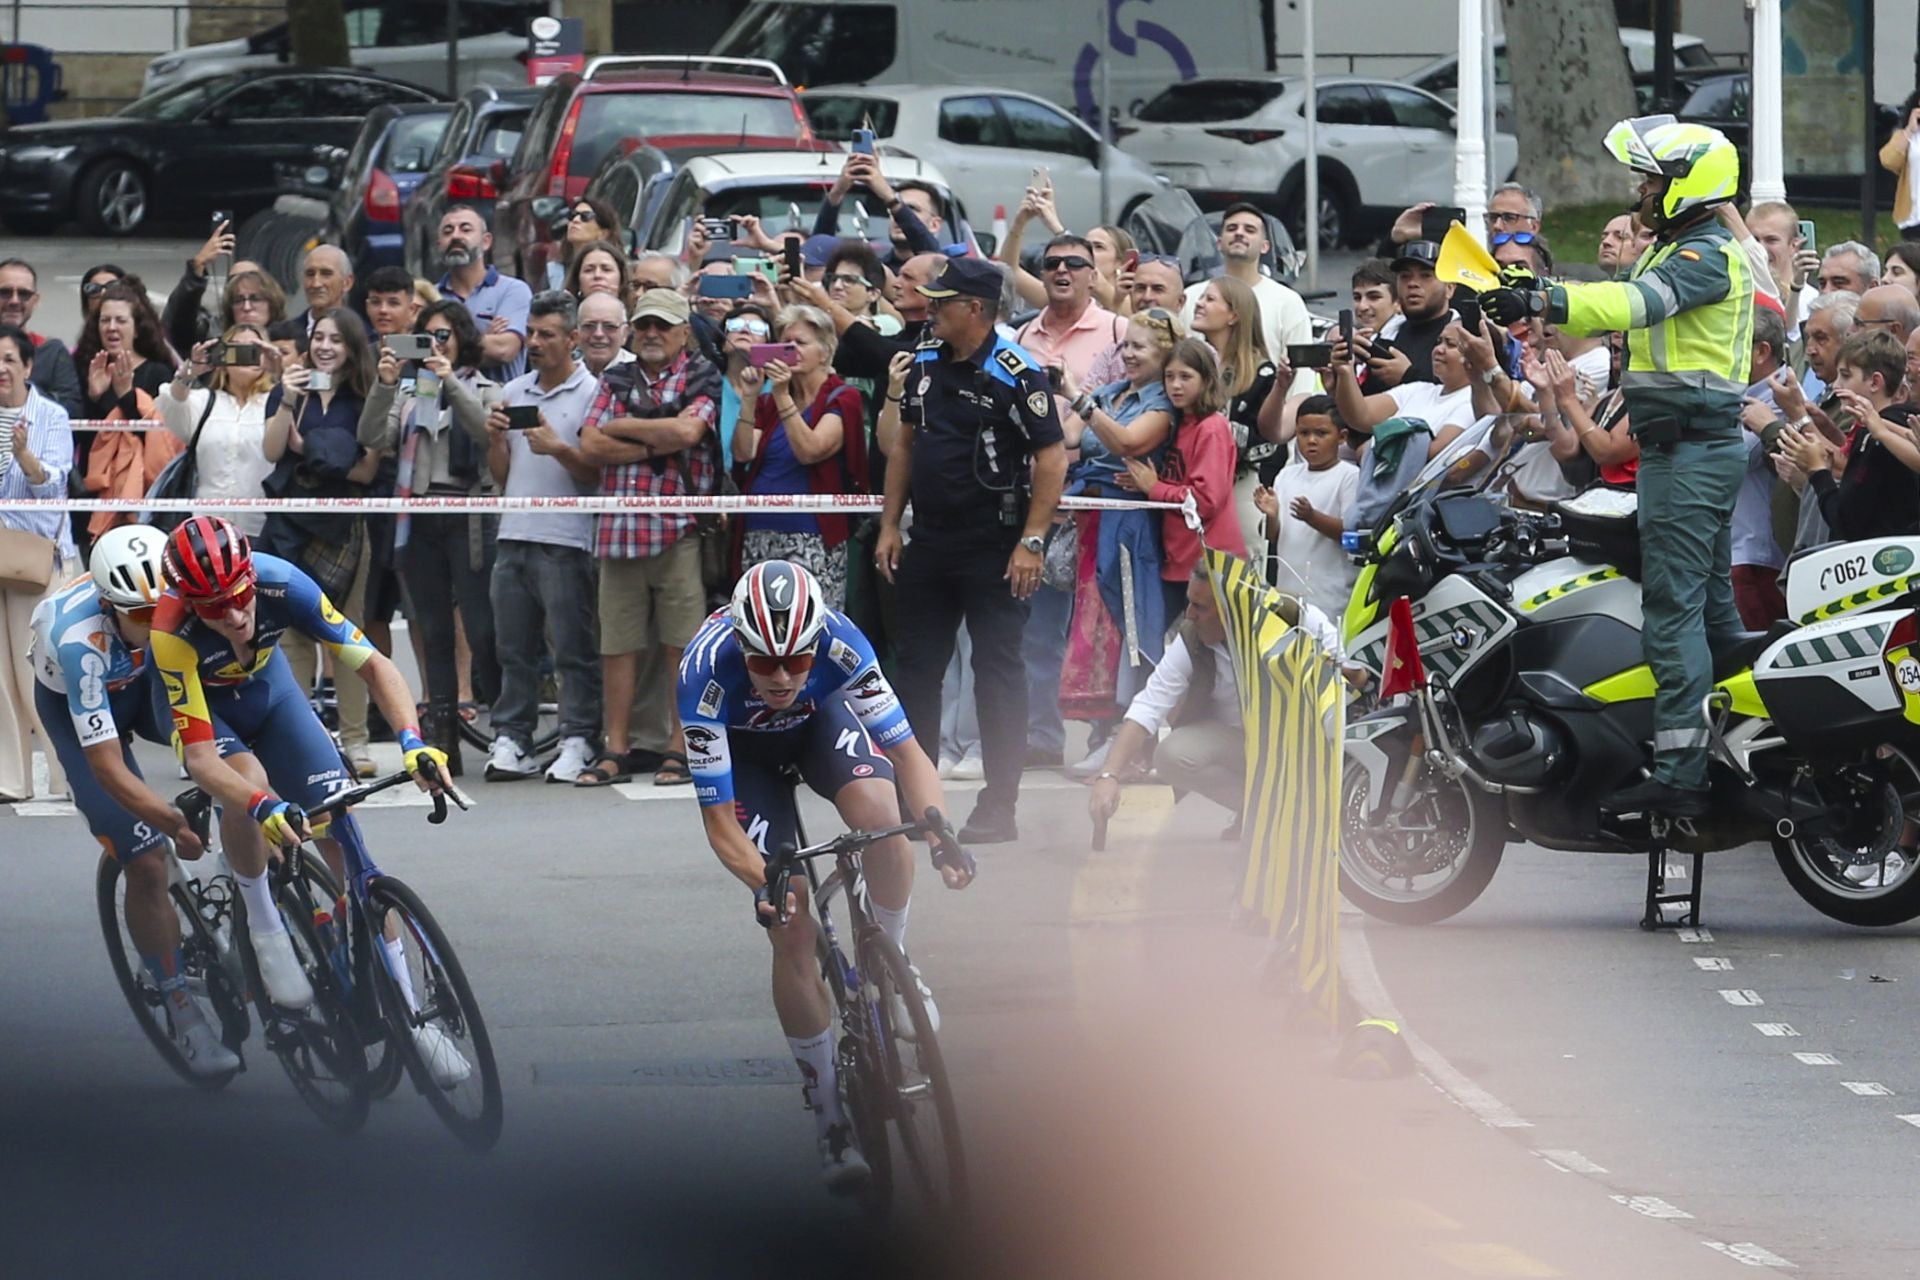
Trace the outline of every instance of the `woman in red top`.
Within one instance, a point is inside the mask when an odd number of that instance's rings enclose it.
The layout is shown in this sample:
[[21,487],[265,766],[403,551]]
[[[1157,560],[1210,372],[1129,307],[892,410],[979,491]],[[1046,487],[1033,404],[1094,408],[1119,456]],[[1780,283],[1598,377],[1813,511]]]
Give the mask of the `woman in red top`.
[[1206,545],[1245,558],[1248,554],[1232,495],[1237,451],[1232,431],[1223,412],[1228,398],[1219,365],[1210,347],[1200,339],[1186,338],[1178,343],[1167,360],[1161,380],[1178,416],[1161,472],[1139,458],[1127,458],[1128,475],[1120,478],[1121,486],[1135,489],[1154,501],[1180,503],[1192,496],[1202,528],[1198,534],[1188,528],[1183,511],[1164,512],[1162,576],[1170,619],[1184,614],[1187,582]]

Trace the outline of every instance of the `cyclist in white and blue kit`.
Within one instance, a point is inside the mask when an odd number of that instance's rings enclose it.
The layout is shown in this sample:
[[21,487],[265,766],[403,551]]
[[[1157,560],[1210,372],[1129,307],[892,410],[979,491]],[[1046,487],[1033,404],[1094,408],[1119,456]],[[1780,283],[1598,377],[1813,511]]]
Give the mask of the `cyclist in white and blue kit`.
[[[836,1082],[829,996],[817,966],[814,920],[803,910],[804,881],[795,880],[783,913],[769,898],[763,862],[772,851],[798,844],[795,798],[781,771],[795,765],[810,788],[833,803],[851,830],[872,830],[898,824],[903,799],[909,812],[945,811],[942,785],[862,632],[842,614],[827,608],[820,585],[805,568],[787,561],[766,561],[751,568],[736,586],[729,608],[712,614],[686,648],[677,684],[689,764],[708,839],[724,865],[755,893],[755,919],[767,928],[773,949],[772,985],[775,1008],[803,1078],[803,1096],[815,1116],[825,1179],[834,1192],[854,1192],[871,1176],[840,1106]],[[903,836],[871,845],[862,858],[872,917],[903,952],[913,874],[912,848]],[[963,888],[973,876],[970,858],[936,861],[949,888]],[[937,1024],[937,1010],[922,983],[927,1011]]]

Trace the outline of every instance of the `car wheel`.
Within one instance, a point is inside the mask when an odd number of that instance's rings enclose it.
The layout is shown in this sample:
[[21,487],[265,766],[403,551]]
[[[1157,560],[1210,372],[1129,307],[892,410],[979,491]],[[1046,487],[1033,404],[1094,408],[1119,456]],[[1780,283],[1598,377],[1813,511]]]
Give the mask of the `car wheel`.
[[122,159],[110,159],[89,170],[80,182],[77,200],[78,217],[83,227],[92,234],[122,236],[133,234],[146,223],[150,209],[150,194],[147,176],[136,164]]
[[[1356,206],[1349,181],[1341,174],[1323,169],[1320,175],[1319,190],[1319,243],[1323,249],[1343,248],[1356,233]],[[1282,201],[1282,219],[1297,247],[1305,248],[1305,189],[1304,174],[1297,171],[1289,180],[1290,189]]]

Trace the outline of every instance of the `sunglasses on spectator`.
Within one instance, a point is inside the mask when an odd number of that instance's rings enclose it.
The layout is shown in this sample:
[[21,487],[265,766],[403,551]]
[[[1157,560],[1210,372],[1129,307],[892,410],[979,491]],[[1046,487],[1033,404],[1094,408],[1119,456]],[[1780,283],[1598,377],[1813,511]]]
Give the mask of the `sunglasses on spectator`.
[[674,322],[656,315],[650,315],[637,318],[632,321],[632,327],[637,331],[653,331],[666,332],[674,329],[679,326]]
[[782,657],[752,654],[745,655],[745,665],[750,673],[762,676],[771,676],[784,670],[789,674],[800,675],[810,671],[815,659],[811,652]]
[[1142,253],[1139,256],[1139,264],[1156,264],[1172,266],[1177,268],[1181,266],[1181,260],[1174,255]]
[[91,299],[102,293],[109,285],[120,281],[121,277],[116,277],[107,281],[88,281],[81,286],[81,294],[84,299]]
[[1172,313],[1162,308],[1155,307],[1142,312],[1136,313],[1135,318],[1170,333],[1174,332],[1175,318]]
[[1064,268],[1073,271],[1091,268],[1094,264],[1088,258],[1078,255],[1056,255],[1043,258],[1042,263],[1043,269],[1050,272]]
[[1497,234],[1490,239],[1490,248],[1498,248],[1508,243],[1515,243],[1523,245],[1533,244],[1538,238],[1533,232],[1512,232]]
[[267,305],[271,302],[267,295],[261,293],[233,294],[231,300],[234,307],[249,305]]
[[730,333],[747,332],[763,336],[769,333],[769,327],[765,322],[753,317],[741,316],[731,318],[725,321],[725,332]]
[[454,337],[454,331],[450,328],[436,328],[423,331],[436,343],[446,343]]
[[871,287],[869,281],[862,275],[851,273],[838,273],[825,277],[823,283],[829,288],[838,285]]
[[224,619],[229,612],[244,609],[253,601],[255,593],[255,581],[250,577],[224,596],[210,599],[189,599],[187,603],[193,612],[202,619],[216,621]]
[[24,287],[0,287],[0,300],[17,300],[24,301],[36,297],[36,289]]
[[591,208],[576,208],[570,214],[569,221],[578,222],[597,221],[597,216]]

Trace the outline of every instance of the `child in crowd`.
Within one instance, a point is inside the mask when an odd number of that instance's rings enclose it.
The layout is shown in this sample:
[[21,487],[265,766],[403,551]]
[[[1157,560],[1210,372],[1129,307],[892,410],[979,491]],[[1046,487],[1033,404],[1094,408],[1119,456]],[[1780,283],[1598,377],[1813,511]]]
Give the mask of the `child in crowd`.
[[1313,604],[1337,625],[1344,612],[1357,571],[1341,545],[1345,516],[1359,485],[1359,468],[1340,458],[1341,433],[1334,420],[1332,397],[1321,395],[1304,400],[1296,414],[1295,458],[1276,475],[1273,486],[1257,489],[1254,501],[1265,516],[1263,535],[1270,542],[1277,566],[1274,585]]

